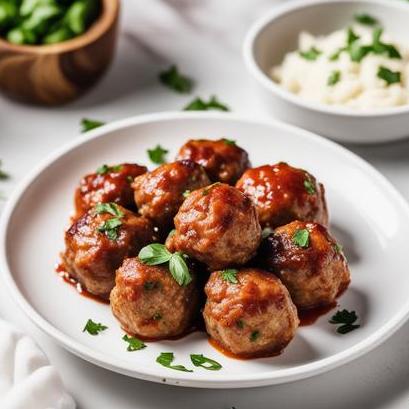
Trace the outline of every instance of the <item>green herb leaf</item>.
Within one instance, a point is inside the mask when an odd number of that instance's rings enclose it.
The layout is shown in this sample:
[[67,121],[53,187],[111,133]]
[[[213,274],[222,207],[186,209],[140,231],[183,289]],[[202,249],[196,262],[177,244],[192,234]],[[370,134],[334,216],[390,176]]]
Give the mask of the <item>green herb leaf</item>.
[[185,366],[181,365],[171,365],[174,360],[174,354],[171,352],[163,352],[156,358],[156,362],[165,367],[175,370],[187,372],[193,372],[193,370],[187,369]]
[[273,233],[273,229],[269,227],[267,227],[262,230],[262,238],[264,239],[271,235]]
[[4,171],[1,169],[2,165],[2,161],[0,159],[0,180],[5,180],[9,178],[9,174]]
[[321,51],[314,47],[312,47],[308,50],[306,51],[299,51],[299,55],[305,59],[311,61],[315,61],[322,53]]
[[83,118],[81,122],[82,129],[81,132],[84,133],[102,126],[105,125],[105,122],[103,122],[86,118]]
[[237,284],[238,282],[238,281],[237,277],[238,271],[237,269],[226,269],[221,271],[222,278],[226,281],[231,283],[233,284]]
[[162,319],[162,314],[158,312],[156,313],[152,316],[152,319],[155,321],[157,321]]
[[133,352],[134,351],[140,350],[146,347],[146,344],[139,339],[135,337],[131,337],[125,334],[122,339],[126,342],[128,343],[127,351]]
[[250,340],[251,342],[255,342],[259,337],[260,336],[260,332],[257,330],[256,330],[252,332],[250,336]]
[[355,21],[356,21],[362,25],[373,26],[378,24],[378,20],[374,17],[369,15],[370,14],[361,13],[363,14],[356,14],[354,17]]
[[159,265],[167,262],[171,259],[172,255],[167,249],[164,244],[157,243],[153,243],[146,246],[141,249],[138,255],[139,259],[145,264],[150,265]]
[[349,46],[360,38],[353,30],[353,29],[349,27],[347,31],[347,45]]
[[162,84],[175,91],[181,93],[189,93],[193,87],[193,83],[192,79],[180,73],[176,65],[173,65],[168,69],[164,71],[159,74],[159,79]]
[[392,44],[384,43],[381,41],[381,37],[383,33],[383,29],[379,27],[373,31],[373,42],[371,51],[375,53],[376,54],[387,54],[389,58],[394,59],[402,59],[401,55],[397,49]]
[[165,157],[168,152],[169,151],[160,146],[162,145],[157,145],[154,149],[148,150],[147,151],[149,157],[152,162],[156,164],[162,164],[166,162]]
[[100,175],[104,175],[111,172],[118,172],[122,170],[122,165],[109,166],[105,164],[103,164],[103,165],[98,168],[97,167],[96,173]]
[[332,61],[336,61],[338,60],[340,55],[343,51],[347,51],[347,48],[345,47],[341,47],[343,48],[340,48],[332,54],[329,56],[329,60]]
[[312,195],[316,193],[316,189],[314,183],[308,178],[304,180],[304,187],[308,194],[311,195]]
[[118,218],[116,217],[105,221],[102,225],[98,227],[98,231],[105,234],[110,240],[116,240],[118,237],[118,232],[119,228],[122,224],[122,221]]
[[190,195],[191,191],[189,190],[185,190],[183,193],[183,197],[186,198]]
[[378,78],[382,79],[386,82],[388,86],[395,83],[400,83],[401,79],[401,73],[392,71],[384,66],[380,66],[377,73]]
[[95,210],[96,214],[100,214],[107,213],[113,215],[113,216],[122,217],[124,216],[124,214],[120,209],[116,203],[110,202],[108,203],[99,203],[95,206]]
[[334,250],[338,253],[342,253],[343,251],[343,246],[341,244],[337,243],[335,243],[334,246]]
[[182,253],[176,251],[171,257],[169,261],[169,270],[176,282],[181,286],[187,286],[192,280],[189,270]]
[[355,323],[358,319],[357,315],[355,311],[350,311],[343,309],[342,311],[338,311],[329,321],[329,323],[338,325],[341,324],[337,329],[337,332],[341,334],[345,334],[354,330],[360,327],[360,325]]
[[307,248],[309,245],[309,231],[306,229],[300,229],[295,232],[292,239],[293,239],[293,243],[302,248]]
[[373,50],[372,46],[363,46],[358,43],[359,42],[354,42],[348,47],[348,51],[350,55],[351,60],[354,62],[359,62],[369,53]]
[[234,140],[229,139],[225,138],[222,139],[225,144],[234,146],[236,145],[236,141]]
[[216,361],[212,359],[206,357],[202,354],[191,354],[190,357],[192,362],[194,366],[199,367],[201,367],[208,370],[220,370],[222,367],[222,365]]
[[211,110],[230,111],[229,107],[226,105],[218,101],[216,96],[212,96],[209,101],[206,101],[198,97],[192,101],[187,105],[184,108],[185,111],[204,111]]
[[88,320],[82,332],[87,332],[91,335],[95,336],[99,334],[101,332],[107,329],[108,327],[100,323],[95,323],[92,319],[88,319]]
[[340,81],[341,77],[341,73],[339,70],[336,70],[332,71],[328,78],[327,83],[328,86],[333,86]]

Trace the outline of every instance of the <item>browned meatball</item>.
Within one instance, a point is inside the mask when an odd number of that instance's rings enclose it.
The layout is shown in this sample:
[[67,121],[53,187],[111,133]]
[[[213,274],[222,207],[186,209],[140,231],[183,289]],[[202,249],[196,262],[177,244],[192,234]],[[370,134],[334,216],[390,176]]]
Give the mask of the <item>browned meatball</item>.
[[299,221],[294,222],[278,228],[264,241],[260,249],[260,255],[268,269],[276,273],[288,289],[295,304],[300,308],[309,308],[332,303],[340,293],[346,289],[350,281],[350,274],[346,259],[340,247],[330,235],[325,227],[319,224]]
[[167,267],[161,266],[151,266],[144,264],[137,258],[129,258],[124,261],[121,267],[117,270],[115,286],[111,293],[110,300],[113,313],[120,322],[123,329],[128,333],[145,338],[154,339],[161,339],[182,335],[192,323],[192,319],[197,315],[199,293],[196,287],[196,276],[191,272],[193,280],[186,286],[180,286],[171,275]]
[[91,209],[72,224],[65,234],[66,251],[63,255],[64,266],[70,276],[76,279],[91,293],[104,298],[108,298],[110,292],[114,285],[115,271],[121,264],[124,258],[137,255],[140,249],[144,246],[155,241],[153,229],[151,222],[145,218],[137,216],[120,206],[110,203],[120,217],[106,212],[97,213],[98,206]]
[[207,331],[214,340],[224,348],[240,357],[254,357],[277,353],[284,349],[293,338],[299,323],[296,309],[285,286],[272,274],[255,268],[247,268],[238,270],[230,279],[226,279],[226,271],[217,271],[212,273],[205,289],[207,300],[203,313],[206,325]]
[[209,180],[204,169],[200,165],[188,160],[185,160],[163,165],[152,171],[136,178],[133,184],[135,201],[138,207],[140,214],[152,220],[156,225],[163,226],[171,226],[175,215],[185,199],[186,194],[191,191],[210,184]]
[[75,201],[76,211],[78,216],[84,213],[94,206],[98,203],[102,203],[113,202],[131,210],[136,210],[133,194],[133,190],[131,185],[135,177],[147,172],[147,167],[134,164],[124,163],[116,166],[111,166],[104,165],[99,168],[96,173],[89,174],[82,179],[79,186],[76,191],[75,196]]
[[189,159],[203,166],[212,181],[216,182],[218,181],[229,184],[234,184],[242,174],[250,165],[247,152],[235,144],[235,142],[227,139],[213,140],[207,140],[202,139],[198,140],[190,140],[180,148],[177,159]]
[[285,163],[281,162],[273,166],[267,165],[247,170],[235,186],[249,196],[257,207],[260,223],[262,227],[275,227],[280,226],[295,220],[313,221],[324,225],[328,225],[328,215],[323,184],[318,183],[314,177],[306,171],[292,167]]
[[250,199],[237,189],[225,184],[217,183],[210,186],[192,192],[183,203],[174,219],[175,225],[175,231],[167,241],[166,245],[171,252],[180,251],[205,264],[212,270],[223,268],[232,265],[242,265],[254,256],[261,240],[261,228],[259,224],[256,210]]

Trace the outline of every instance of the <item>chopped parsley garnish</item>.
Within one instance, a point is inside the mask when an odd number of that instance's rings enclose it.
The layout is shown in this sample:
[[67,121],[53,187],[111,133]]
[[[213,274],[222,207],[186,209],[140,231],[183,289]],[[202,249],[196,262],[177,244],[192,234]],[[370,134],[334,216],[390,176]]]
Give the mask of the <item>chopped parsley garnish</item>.
[[82,332],[87,332],[91,335],[95,336],[99,334],[101,332],[107,329],[108,327],[100,323],[97,323],[92,320],[93,319],[88,319],[88,320]]
[[186,198],[190,195],[191,191],[189,190],[185,190],[183,193],[183,197]]
[[334,246],[334,250],[338,253],[342,253],[343,251],[343,246],[338,243],[335,243]]
[[339,325],[341,325],[337,327],[337,332],[341,334],[345,334],[350,332],[360,327],[360,325],[355,323],[358,318],[355,311],[349,311],[344,308],[341,312],[340,309],[329,321],[329,323]]
[[339,49],[329,56],[329,60],[332,61],[337,61],[339,58],[340,54],[344,51],[346,51],[346,49],[344,46],[343,48],[339,48]]
[[309,231],[306,229],[298,229],[294,234],[292,238],[293,242],[293,243],[302,248],[307,248],[309,245]]
[[401,55],[397,49],[392,44],[384,43],[381,41],[381,37],[383,33],[383,29],[379,27],[374,30],[373,34],[373,38],[372,51],[376,54],[387,54],[389,58],[394,59],[402,59]]
[[372,51],[372,46],[368,45],[369,46],[363,46],[358,43],[359,42],[354,42],[346,49],[349,53],[350,57],[353,62],[360,62],[366,55]]
[[349,27],[347,33],[347,45],[349,46],[360,38],[353,30],[351,27]]
[[152,317],[153,320],[156,321],[161,320],[162,318],[162,314],[160,313],[155,313]]
[[372,26],[376,25],[379,23],[377,19],[374,17],[368,14],[364,13],[360,14],[356,14],[354,17],[355,21],[363,25]]
[[165,157],[168,152],[169,151],[160,146],[162,145],[158,145],[153,149],[148,149],[147,152],[150,159],[153,163],[158,164],[162,164],[166,162]]
[[171,352],[163,352],[156,358],[156,362],[165,367],[175,370],[187,372],[193,372],[193,370],[187,369],[185,366],[181,365],[171,365],[174,360],[174,354]]
[[260,336],[260,332],[257,330],[256,330],[252,332],[250,336],[250,340],[251,342],[255,342],[259,337]]
[[122,170],[122,165],[109,166],[105,164],[103,164],[103,165],[98,168],[97,167],[96,173],[100,175],[104,175],[111,172],[118,172]]
[[180,286],[187,286],[192,280],[188,267],[185,260],[185,255],[180,252],[170,253],[164,245],[159,243],[153,243],[141,249],[138,256],[143,263],[149,265],[158,265],[168,263],[169,270],[172,276]]
[[273,233],[273,229],[269,227],[267,227],[262,230],[262,238],[264,239],[271,235]]
[[387,84],[388,86],[395,83],[400,83],[401,79],[401,73],[397,71],[392,71],[384,66],[380,66],[377,73],[377,77],[384,80]]
[[236,269],[226,269],[221,271],[222,278],[226,281],[233,284],[237,284],[238,282],[237,276],[238,272],[238,270]]
[[0,180],[5,180],[9,178],[9,174],[5,172],[5,171],[1,169],[2,165],[2,161],[0,159]]
[[190,357],[193,364],[193,365],[197,367],[201,367],[208,370],[220,370],[222,367],[222,365],[216,361],[212,359],[206,357],[202,354],[191,354]]
[[312,195],[316,193],[316,189],[314,183],[308,178],[304,180],[304,187],[306,191],[309,195]]
[[314,61],[323,53],[315,47],[311,47],[309,50],[305,51],[299,51],[299,55],[305,59],[310,61]]
[[119,228],[122,224],[122,221],[118,218],[116,217],[105,221],[102,225],[98,227],[98,231],[105,234],[110,240],[116,240],[118,237],[118,232]]
[[95,206],[95,210],[96,214],[98,214],[107,213],[117,217],[122,217],[125,215],[124,214],[120,209],[116,203],[110,202],[108,203],[99,203]]
[[236,141],[234,140],[229,139],[225,138],[222,139],[225,144],[234,146],[236,145]]
[[211,97],[208,102],[198,97],[196,98],[183,108],[183,110],[188,111],[204,111],[211,110],[230,111],[229,107],[226,104],[219,102],[216,96],[211,96]]
[[128,343],[127,351],[133,352],[134,351],[140,350],[146,347],[146,345],[139,339],[135,337],[131,337],[125,334],[122,339],[126,342]]
[[81,132],[84,133],[102,126],[106,123],[101,121],[85,118],[84,117],[81,121],[81,128],[82,126]]
[[159,74],[159,79],[162,84],[175,91],[179,93],[189,93],[193,87],[193,83],[192,79],[187,76],[180,73],[176,65],[173,65],[164,71]]
[[339,82],[341,78],[341,73],[339,70],[336,70],[332,71],[328,78],[327,83],[328,86],[333,86]]

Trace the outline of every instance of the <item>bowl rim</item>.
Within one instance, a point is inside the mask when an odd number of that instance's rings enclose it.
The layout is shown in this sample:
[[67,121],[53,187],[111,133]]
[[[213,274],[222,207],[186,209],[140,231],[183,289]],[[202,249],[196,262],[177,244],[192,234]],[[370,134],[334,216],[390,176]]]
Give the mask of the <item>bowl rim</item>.
[[2,37],[0,37],[0,51],[2,49],[13,52],[29,54],[58,54],[73,51],[84,47],[94,42],[108,31],[115,23],[119,14],[120,4],[120,0],[100,0],[102,10],[99,16],[84,33],[69,40],[53,44],[43,45],[22,45],[10,43]]
[[[286,90],[273,81],[259,66],[254,53],[256,43],[261,32],[268,26],[273,24],[279,19],[293,12],[325,4],[332,4],[335,6],[343,3],[352,2],[352,0],[294,0],[293,2],[274,6],[266,15],[255,21],[246,34],[242,49],[242,54],[245,65],[252,76],[262,87],[289,103],[295,105],[300,108],[319,113],[324,113],[330,115],[345,117],[364,118],[371,118],[409,114],[409,104],[397,107],[377,108],[364,111],[357,111],[352,108],[335,105],[326,105],[322,103],[314,102],[304,99]],[[368,6],[376,4],[398,10],[403,10],[409,14],[409,6],[401,2],[390,2],[390,0],[360,0],[356,3],[367,3]]]

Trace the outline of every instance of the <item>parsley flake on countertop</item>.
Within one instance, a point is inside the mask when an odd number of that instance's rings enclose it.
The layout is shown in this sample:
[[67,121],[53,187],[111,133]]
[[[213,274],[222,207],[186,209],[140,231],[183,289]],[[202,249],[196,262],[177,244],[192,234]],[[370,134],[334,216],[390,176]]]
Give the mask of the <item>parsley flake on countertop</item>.
[[168,69],[164,71],[159,74],[159,79],[162,84],[171,89],[177,92],[182,93],[189,93],[193,87],[193,83],[192,79],[180,73],[176,65],[171,65]]
[[165,149],[160,145],[159,144],[153,149],[148,149],[147,152],[150,159],[153,163],[158,164],[162,164],[166,162],[165,157],[168,152],[169,151]]
[[83,118],[81,121],[81,125],[82,127],[81,132],[84,133],[102,126],[105,125],[105,122],[95,120],[86,118]]
[[237,276],[238,272],[238,270],[236,269],[226,269],[221,271],[222,278],[226,281],[233,284],[237,284],[238,282]]
[[384,80],[387,84],[388,86],[395,83],[400,83],[401,81],[401,73],[397,71],[395,72],[383,66],[380,66],[377,73],[377,77]]
[[295,232],[292,238],[293,242],[293,243],[302,248],[307,248],[309,245],[309,231],[306,229],[300,229]]
[[100,323],[97,323],[92,320],[93,319],[88,319],[88,320],[82,332],[87,332],[91,335],[95,336],[99,334],[101,332],[107,329],[108,327]]
[[299,55],[305,59],[310,61],[314,61],[323,53],[315,47],[311,47],[309,50],[305,51],[299,51]]
[[193,364],[193,365],[197,367],[201,367],[208,370],[220,370],[222,367],[222,365],[216,361],[212,359],[206,357],[202,354],[191,354],[190,357]]
[[192,101],[187,105],[184,108],[185,111],[204,111],[211,110],[230,111],[229,107],[223,103],[219,102],[216,96],[211,96],[211,98],[207,102],[204,100],[198,97]]
[[140,350],[146,347],[146,344],[139,339],[135,337],[129,336],[125,334],[122,339],[126,342],[128,343],[127,351],[133,352],[134,351]]
[[345,334],[350,332],[360,327],[360,325],[355,323],[358,318],[355,311],[350,311],[343,309],[342,311],[338,310],[336,314],[332,316],[332,318],[328,322],[332,324],[341,325],[337,329],[338,334]]
[[193,372],[193,370],[189,369],[182,365],[171,365],[174,360],[174,354],[171,352],[163,352],[156,358],[156,362],[165,367],[175,370],[187,372]]
[[372,26],[376,25],[379,23],[377,19],[374,17],[368,14],[364,13],[360,14],[356,14],[354,17],[355,21],[363,25]]

